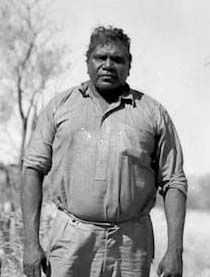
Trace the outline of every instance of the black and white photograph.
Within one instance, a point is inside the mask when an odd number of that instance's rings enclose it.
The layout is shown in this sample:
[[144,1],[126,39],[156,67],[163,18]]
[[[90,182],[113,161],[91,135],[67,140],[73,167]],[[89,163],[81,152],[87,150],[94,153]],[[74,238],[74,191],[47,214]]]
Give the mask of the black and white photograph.
[[210,277],[210,126],[208,122],[210,117],[210,2],[206,0],[85,0],[0,0],[0,277]]

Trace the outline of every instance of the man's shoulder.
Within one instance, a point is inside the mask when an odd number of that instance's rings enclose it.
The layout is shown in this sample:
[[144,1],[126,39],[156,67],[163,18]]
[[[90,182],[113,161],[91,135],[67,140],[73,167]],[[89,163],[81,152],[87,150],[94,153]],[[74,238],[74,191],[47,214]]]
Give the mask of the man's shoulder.
[[75,97],[79,97],[77,96],[81,94],[79,92],[82,86],[83,85],[76,85],[78,86],[73,86],[70,88],[60,92],[56,93],[54,97],[52,97],[48,103],[47,103],[41,111],[40,114],[45,113],[52,113],[53,115],[57,113],[63,106],[64,108],[66,104],[69,105],[71,105],[71,103],[76,101]]
[[83,85],[76,85],[78,86],[74,86],[61,92],[59,92],[50,100],[55,104],[53,105],[59,106],[65,103],[66,102],[76,94],[78,95],[78,92],[81,90],[82,86]]
[[148,94],[143,92],[139,90],[133,89],[131,89],[131,92],[135,101],[137,105],[144,105],[148,106],[152,108],[161,108],[162,106],[162,104],[157,100]]

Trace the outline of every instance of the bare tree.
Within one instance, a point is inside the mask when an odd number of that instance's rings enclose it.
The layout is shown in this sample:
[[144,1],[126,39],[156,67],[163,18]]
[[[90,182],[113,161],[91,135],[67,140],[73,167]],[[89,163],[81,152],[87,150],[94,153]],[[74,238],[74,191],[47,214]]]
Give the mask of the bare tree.
[[[12,93],[14,100],[14,105],[17,104],[17,108],[18,114],[21,120],[21,142],[19,156],[19,166],[21,164],[27,142],[27,139],[36,121],[41,96],[46,89],[49,82],[65,69],[70,64],[63,58],[67,56],[66,46],[60,46],[55,43],[54,36],[56,32],[55,28],[48,18],[50,4],[43,0],[23,0],[19,1],[13,0],[1,0],[0,5],[0,57],[1,61],[0,70],[0,82],[6,84],[7,89],[4,93]],[[12,98],[7,100],[12,101]]]

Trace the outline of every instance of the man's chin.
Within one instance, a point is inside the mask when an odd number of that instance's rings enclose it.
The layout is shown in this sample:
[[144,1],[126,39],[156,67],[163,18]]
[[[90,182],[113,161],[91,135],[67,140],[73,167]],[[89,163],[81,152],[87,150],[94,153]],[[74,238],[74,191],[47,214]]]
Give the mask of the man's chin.
[[119,88],[119,85],[114,84],[109,82],[102,82],[104,83],[97,84],[96,88],[98,91],[102,91],[107,92],[105,91],[109,92],[107,91],[113,91]]

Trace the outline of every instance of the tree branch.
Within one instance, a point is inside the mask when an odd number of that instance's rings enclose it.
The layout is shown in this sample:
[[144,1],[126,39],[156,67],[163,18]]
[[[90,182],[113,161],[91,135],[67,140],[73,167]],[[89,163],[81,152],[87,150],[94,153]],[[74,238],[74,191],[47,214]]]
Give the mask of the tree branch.
[[21,87],[22,78],[20,72],[19,74],[19,70],[17,70],[18,79],[17,80],[17,85],[18,101],[18,106],[20,115],[22,120],[25,121],[25,116],[23,110],[22,97],[23,91]]
[[27,62],[29,60],[32,53],[32,51],[35,45],[35,40],[34,40],[30,42],[29,45],[28,50],[26,52],[25,58],[23,60],[21,64],[21,70],[22,70],[24,69]]
[[37,95],[39,91],[37,91],[39,90],[35,91],[30,100],[30,102],[26,117],[29,118],[31,111],[35,104],[34,105],[36,95]]
[[24,124],[28,123],[27,122],[27,116],[24,115],[22,99],[23,90],[22,87],[22,73],[28,60],[29,60],[32,53],[32,51],[34,47],[34,41],[32,41],[29,45],[29,46],[24,59],[23,60],[21,64],[17,70],[17,78],[18,76],[17,82],[18,100],[19,114],[20,112],[21,119],[25,122]]

